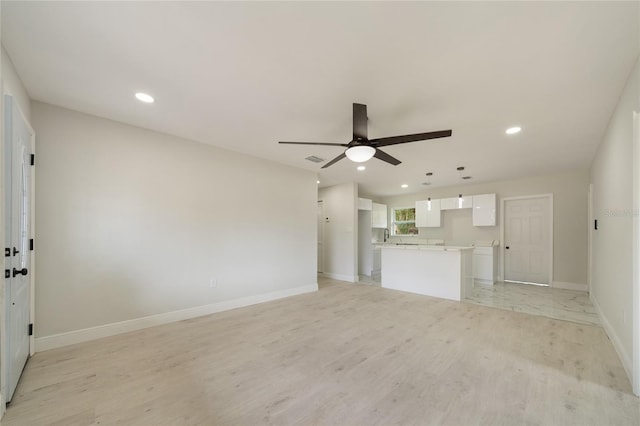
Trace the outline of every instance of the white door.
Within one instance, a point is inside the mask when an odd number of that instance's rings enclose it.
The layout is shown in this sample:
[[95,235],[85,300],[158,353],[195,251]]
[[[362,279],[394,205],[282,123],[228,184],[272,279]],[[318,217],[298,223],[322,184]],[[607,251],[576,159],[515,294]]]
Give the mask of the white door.
[[552,248],[551,244],[552,236],[551,201],[548,196],[533,198],[505,200],[505,226],[504,257],[505,281],[539,284],[549,284],[551,280]]
[[317,222],[317,233],[318,231],[317,240],[317,272],[322,274],[324,267],[324,251],[323,247],[324,227],[324,218],[323,201],[318,201]]
[[5,279],[5,301],[7,346],[6,344],[7,363],[6,367],[7,401],[11,400],[21,374],[29,355],[30,293],[30,276],[32,272],[30,260],[31,202],[31,143],[34,133],[9,95],[5,97],[5,204],[6,208],[5,229],[6,235],[5,270],[9,277]]

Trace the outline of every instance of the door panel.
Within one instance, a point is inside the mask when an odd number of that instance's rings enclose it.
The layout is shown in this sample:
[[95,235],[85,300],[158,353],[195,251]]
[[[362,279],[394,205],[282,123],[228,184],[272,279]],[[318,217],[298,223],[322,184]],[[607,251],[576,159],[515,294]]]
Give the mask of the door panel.
[[551,209],[550,200],[547,196],[529,199],[505,200],[505,281],[511,281],[541,284],[549,284],[551,280],[550,272],[551,258],[551,223],[550,219]]
[[7,365],[4,371],[7,378],[7,401],[11,400],[21,374],[29,355],[30,292],[31,288],[30,276],[32,272],[29,245],[31,233],[31,147],[33,132],[10,96],[5,96],[5,202],[6,208],[5,229],[6,247],[10,249],[10,256],[5,258],[5,266],[9,271],[9,278],[5,280],[6,322],[7,339],[6,352]]

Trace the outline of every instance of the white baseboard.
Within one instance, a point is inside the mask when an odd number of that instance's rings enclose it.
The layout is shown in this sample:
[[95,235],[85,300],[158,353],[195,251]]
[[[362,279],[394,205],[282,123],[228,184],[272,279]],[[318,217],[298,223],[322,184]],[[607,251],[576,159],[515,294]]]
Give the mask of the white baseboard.
[[309,285],[231,300],[155,315],[109,324],[47,336],[35,338],[35,351],[38,352],[111,336],[155,326],[193,318],[252,305],[317,291],[319,286],[315,283]]
[[633,383],[631,357],[626,353],[618,336],[608,320],[602,311],[597,301],[593,296],[593,293],[590,294],[590,299],[594,306],[601,320],[604,329],[615,349],[622,363],[630,382]]
[[327,272],[324,272],[323,275],[328,278],[343,281],[350,282],[354,283],[358,281],[358,276],[352,276],[340,274],[336,274]]
[[580,291],[588,292],[588,285],[586,284],[573,283],[569,282],[553,281],[551,285],[551,287],[555,288]]
[[474,284],[488,285],[492,285],[496,284],[493,282],[495,281],[482,279],[476,278],[473,279]]

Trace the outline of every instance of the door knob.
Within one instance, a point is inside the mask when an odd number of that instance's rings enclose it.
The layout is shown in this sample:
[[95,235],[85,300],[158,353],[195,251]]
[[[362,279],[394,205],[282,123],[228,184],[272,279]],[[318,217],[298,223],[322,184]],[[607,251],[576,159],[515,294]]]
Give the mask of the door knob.
[[19,270],[15,268],[13,268],[13,277],[17,277],[16,276],[21,274],[25,276],[26,276],[28,272],[27,268],[23,268],[22,270]]
[[507,246],[504,248],[508,250],[509,248],[509,246]]

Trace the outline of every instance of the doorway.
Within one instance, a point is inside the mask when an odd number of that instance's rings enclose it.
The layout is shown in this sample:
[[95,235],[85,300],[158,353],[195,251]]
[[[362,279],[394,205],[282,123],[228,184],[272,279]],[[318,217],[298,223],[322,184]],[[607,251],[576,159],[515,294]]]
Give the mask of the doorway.
[[4,95],[4,204],[5,220],[4,224],[5,238],[4,329],[3,367],[2,371],[7,403],[11,400],[27,360],[33,352],[33,274],[31,250],[33,250],[32,230],[33,226],[32,201],[33,193],[32,168],[33,162],[34,132],[15,102],[12,96]]
[[542,285],[550,285],[552,281],[553,255],[553,201],[552,194],[532,196],[505,198],[502,205],[503,234],[503,276],[505,282],[512,282]]

